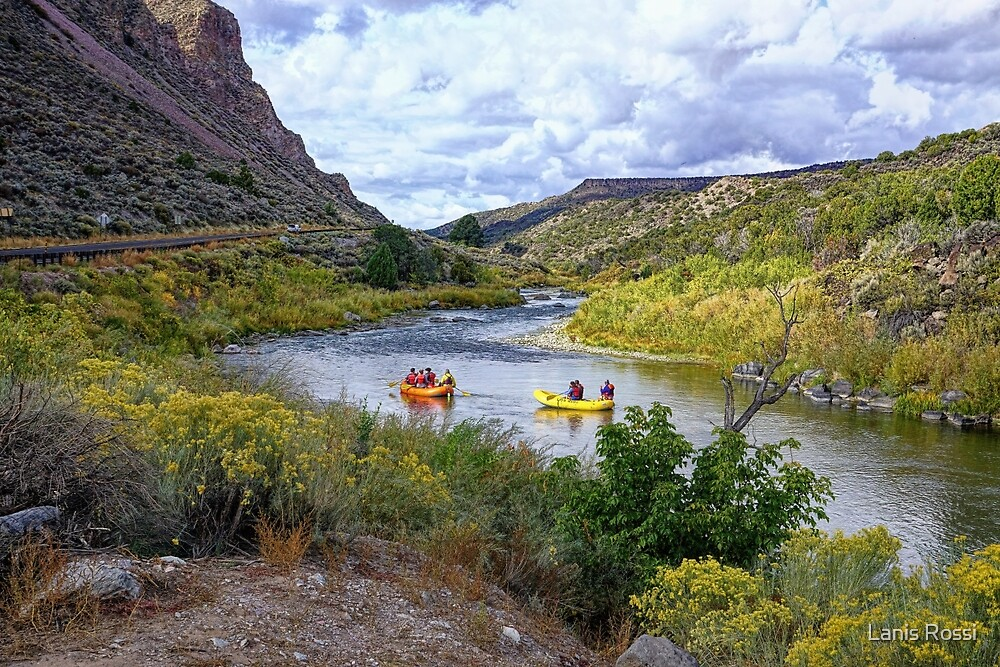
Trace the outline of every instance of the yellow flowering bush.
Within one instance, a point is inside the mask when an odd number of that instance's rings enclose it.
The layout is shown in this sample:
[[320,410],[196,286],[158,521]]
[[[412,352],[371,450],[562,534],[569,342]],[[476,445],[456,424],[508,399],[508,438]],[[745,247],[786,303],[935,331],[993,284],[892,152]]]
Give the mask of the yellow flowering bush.
[[726,566],[710,558],[658,569],[645,592],[630,600],[647,632],[670,636],[708,665],[784,665],[788,667],[855,667],[861,665],[893,667],[976,667],[1000,663],[1000,544],[962,556],[949,565],[934,565],[904,574],[898,564],[899,541],[882,526],[849,535],[802,531],[792,536],[769,560],[762,559],[753,572]]
[[443,473],[435,474],[427,464],[422,462],[416,453],[394,451],[383,445],[375,445],[368,455],[358,460],[356,469],[364,517],[373,527],[391,530],[403,524],[412,527],[428,526],[445,512],[450,498]]
[[792,619],[789,608],[770,598],[764,578],[739,568],[723,565],[712,557],[699,560],[684,559],[677,568],[659,567],[650,582],[650,586],[643,594],[630,598],[644,627],[651,634],[668,636],[696,653],[747,659],[759,655],[760,638],[784,638]]

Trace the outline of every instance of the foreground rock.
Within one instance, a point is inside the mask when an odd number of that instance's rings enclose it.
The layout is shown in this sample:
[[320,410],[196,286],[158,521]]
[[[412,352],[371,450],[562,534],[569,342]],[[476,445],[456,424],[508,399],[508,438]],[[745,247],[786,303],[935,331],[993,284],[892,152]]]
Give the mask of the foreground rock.
[[615,663],[615,667],[698,667],[698,662],[694,657],[665,638],[641,635]]

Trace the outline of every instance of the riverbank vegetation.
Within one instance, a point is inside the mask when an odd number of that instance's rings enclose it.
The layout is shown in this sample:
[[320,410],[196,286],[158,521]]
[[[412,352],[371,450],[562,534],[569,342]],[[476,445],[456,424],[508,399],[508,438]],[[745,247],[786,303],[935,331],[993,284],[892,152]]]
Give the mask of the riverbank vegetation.
[[[85,264],[38,269],[14,263],[0,267],[0,288],[5,294],[0,305],[15,322],[29,308],[66,320],[98,349],[115,350],[135,348],[168,355],[186,353],[201,355],[215,346],[241,341],[249,335],[265,333],[282,333],[343,327],[355,322],[375,322],[389,315],[427,307],[432,300],[444,308],[506,306],[521,302],[519,295],[483,271],[480,285],[470,286],[451,283],[415,284],[406,289],[386,290],[369,287],[349,268],[339,270],[289,251],[284,243],[275,241],[202,250],[188,250],[168,255],[128,252],[120,258]],[[359,318],[344,318],[350,312]]]
[[1000,188],[1000,125],[926,140],[915,150],[899,156],[886,154],[868,164],[787,179],[723,179],[698,194],[657,195],[593,206],[535,234],[542,241],[573,223],[603,222],[583,250],[578,268],[590,281],[592,296],[579,311],[567,330],[583,342],[708,360],[728,369],[733,363],[755,358],[756,343],[773,335],[776,312],[763,287],[796,283],[805,319],[792,344],[794,368],[825,368],[825,379],[845,378],[858,387],[874,386],[904,399],[899,407],[909,412],[943,407],[934,397],[947,390],[962,390],[967,398],[948,408],[969,414],[1000,413],[1000,313],[1000,226],[995,215]]

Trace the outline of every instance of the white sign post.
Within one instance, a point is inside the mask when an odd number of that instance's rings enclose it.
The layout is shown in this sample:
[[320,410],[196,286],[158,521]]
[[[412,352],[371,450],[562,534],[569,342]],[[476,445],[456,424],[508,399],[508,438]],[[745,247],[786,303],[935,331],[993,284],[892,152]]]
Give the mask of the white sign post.
[[105,212],[99,216],[98,220],[102,230],[106,229],[110,222],[111,221],[109,215]]

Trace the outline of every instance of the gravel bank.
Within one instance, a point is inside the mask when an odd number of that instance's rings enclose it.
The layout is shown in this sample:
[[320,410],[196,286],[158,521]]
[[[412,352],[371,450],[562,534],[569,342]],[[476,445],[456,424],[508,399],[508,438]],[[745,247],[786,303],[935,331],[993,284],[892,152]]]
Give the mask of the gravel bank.
[[689,358],[636,351],[626,351],[605,347],[588,345],[577,341],[565,331],[570,318],[564,318],[534,333],[506,338],[506,342],[556,351],[573,352],[674,363],[703,363],[699,361]]

